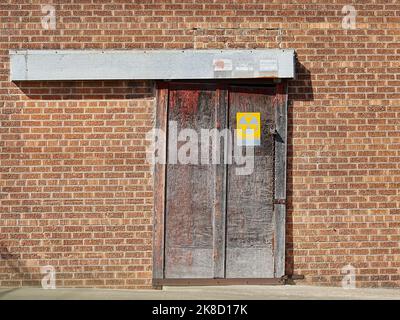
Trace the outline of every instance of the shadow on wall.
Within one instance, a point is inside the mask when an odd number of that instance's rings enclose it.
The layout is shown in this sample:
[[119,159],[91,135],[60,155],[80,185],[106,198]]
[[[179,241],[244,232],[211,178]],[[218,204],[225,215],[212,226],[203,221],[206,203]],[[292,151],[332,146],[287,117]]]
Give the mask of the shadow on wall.
[[287,139],[288,143],[287,152],[287,205],[286,228],[286,257],[285,266],[287,275],[292,275],[297,274],[294,265],[294,256],[293,252],[294,248],[293,237],[293,190],[294,186],[293,181],[293,146],[294,124],[294,114],[296,113],[293,102],[298,101],[314,101],[314,95],[310,71],[296,59],[296,79],[288,81],[288,135]]
[[288,81],[288,101],[314,101],[314,96],[310,71],[302,64],[296,59],[295,72],[296,78]]
[[154,83],[150,81],[112,80],[87,80],[83,81],[79,80],[77,81],[14,81],[15,85],[31,100],[105,100],[119,100],[145,98],[150,98],[155,96],[154,87]]

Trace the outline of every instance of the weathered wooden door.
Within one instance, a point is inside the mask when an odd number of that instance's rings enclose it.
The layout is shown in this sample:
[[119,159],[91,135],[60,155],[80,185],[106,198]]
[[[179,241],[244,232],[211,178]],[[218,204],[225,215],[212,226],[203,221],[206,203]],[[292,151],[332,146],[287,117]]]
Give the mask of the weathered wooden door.
[[238,165],[234,163],[228,166],[227,200],[226,257],[226,278],[274,278],[273,236],[274,232],[273,210],[274,152],[274,137],[270,130],[275,127],[274,98],[273,91],[257,88],[231,87],[229,91],[229,120],[230,128],[236,129],[237,113],[259,113],[261,121],[261,135],[260,144],[253,147],[254,157],[254,167],[251,174],[245,175],[237,174],[235,169]]
[[[276,188],[275,183],[285,183],[280,171],[277,178],[275,162],[287,154],[276,154],[286,142],[286,115],[286,95],[278,86],[264,87],[234,86],[223,84],[198,84],[170,83],[159,90],[158,122],[167,132],[167,165],[156,167],[157,200],[156,198],[154,276],[155,280],[204,279],[268,279],[282,277],[284,270],[284,216],[282,187]],[[248,174],[238,174],[236,169],[244,166],[233,157],[227,161],[226,152],[231,152],[238,142],[234,139],[238,121],[238,113],[260,114],[261,140],[253,146],[253,167]],[[216,156],[212,153],[211,145],[204,147],[203,131],[208,129],[230,130],[232,139],[219,138],[221,153]],[[198,148],[188,148],[188,141],[196,144]],[[197,140],[193,139],[193,132],[197,133]],[[207,156],[204,150],[210,150]]]
[[[181,85],[170,88],[169,94],[168,117],[169,130],[168,149],[168,162],[166,174],[165,259],[165,278],[214,278],[214,260],[213,221],[216,200],[220,195],[216,193],[215,186],[217,178],[217,170],[213,164],[201,164],[198,156],[188,163],[182,163],[178,158],[178,152],[185,142],[181,141],[177,143],[173,142],[182,130],[194,129],[199,138],[201,129],[211,129],[215,127],[219,110],[218,93],[215,86],[194,86]],[[197,145],[199,151],[201,146],[198,138]]]

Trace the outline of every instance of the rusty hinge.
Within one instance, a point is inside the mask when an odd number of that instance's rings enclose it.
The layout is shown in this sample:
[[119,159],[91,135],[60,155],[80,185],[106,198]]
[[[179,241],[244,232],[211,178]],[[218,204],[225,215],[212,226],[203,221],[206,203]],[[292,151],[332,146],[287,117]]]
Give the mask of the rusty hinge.
[[274,204],[281,204],[286,205],[286,199],[274,199]]

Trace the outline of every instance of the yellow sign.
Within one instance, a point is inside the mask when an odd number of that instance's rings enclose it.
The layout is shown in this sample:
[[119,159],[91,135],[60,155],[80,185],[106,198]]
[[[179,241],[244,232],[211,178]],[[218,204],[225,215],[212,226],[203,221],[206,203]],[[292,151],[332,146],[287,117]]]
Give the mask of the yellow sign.
[[237,126],[237,144],[245,146],[255,146],[260,145],[261,133],[260,117],[260,113],[239,112],[236,114]]

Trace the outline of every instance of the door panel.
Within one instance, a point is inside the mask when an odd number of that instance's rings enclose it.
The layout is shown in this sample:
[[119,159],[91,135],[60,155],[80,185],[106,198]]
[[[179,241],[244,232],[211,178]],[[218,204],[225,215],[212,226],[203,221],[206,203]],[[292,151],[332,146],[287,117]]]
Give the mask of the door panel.
[[274,152],[273,137],[269,132],[271,127],[274,123],[273,92],[267,89],[232,88],[229,93],[229,122],[231,129],[236,129],[236,113],[241,112],[259,112],[261,119],[261,138],[260,145],[252,147],[254,151],[254,171],[249,175],[237,175],[235,169],[239,166],[234,163],[228,167],[227,217],[226,278],[270,278],[274,276],[273,246],[273,174]]
[[[183,164],[167,164],[166,218],[165,277],[170,278],[213,278],[213,253],[214,249],[213,232],[213,215],[215,199],[214,187],[216,179],[215,165]],[[178,86],[170,89],[168,118],[169,122],[176,121],[178,134],[182,129],[195,129],[200,137],[200,128],[215,128],[218,100],[218,96],[214,86]],[[168,139],[169,152],[173,150],[172,139]],[[182,145],[186,142],[178,142],[178,150]],[[198,143],[198,149],[200,157],[200,147]],[[172,130],[170,125],[170,135]]]

